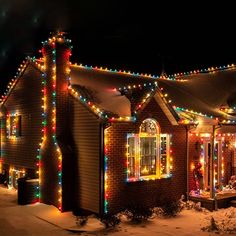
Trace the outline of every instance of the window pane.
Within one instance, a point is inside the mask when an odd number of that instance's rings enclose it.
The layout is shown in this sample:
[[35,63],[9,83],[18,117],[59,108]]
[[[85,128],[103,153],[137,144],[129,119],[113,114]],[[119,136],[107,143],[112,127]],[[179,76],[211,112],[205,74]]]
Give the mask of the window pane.
[[21,135],[20,133],[21,131],[21,116],[15,115],[8,117],[7,120],[8,137],[17,137]]
[[128,178],[134,178],[135,176],[135,137],[128,137],[127,143],[128,145],[128,153],[127,151],[128,159],[127,157],[128,164],[127,162],[128,170]]
[[140,176],[156,175],[156,154],[157,150],[156,146],[156,137],[141,137],[140,140]]
[[168,162],[167,164],[167,136],[161,135],[161,160],[160,162],[161,168],[160,167],[161,172],[161,176],[162,174],[166,174],[168,173],[167,166]]
[[10,136],[16,135],[14,133],[15,129],[15,125],[14,122],[15,124],[14,120],[15,118],[16,117],[12,116],[10,118]]
[[140,127],[140,133],[144,133],[150,135],[156,135],[158,132],[156,123],[151,119],[147,119],[143,121]]

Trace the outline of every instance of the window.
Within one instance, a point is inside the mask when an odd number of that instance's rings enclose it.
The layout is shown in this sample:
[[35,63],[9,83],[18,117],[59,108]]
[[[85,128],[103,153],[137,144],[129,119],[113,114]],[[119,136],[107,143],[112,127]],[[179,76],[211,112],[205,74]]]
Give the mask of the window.
[[160,137],[161,138],[160,143],[160,172],[161,176],[168,176],[171,174],[172,166],[172,156],[171,158],[172,151],[170,148],[171,145],[170,136],[169,134],[161,134]]
[[137,163],[135,163],[136,159],[135,157],[136,149],[135,151],[136,144],[135,146],[135,141],[137,141],[137,138],[133,135],[128,135],[127,140],[128,144],[127,145],[128,151],[127,156],[128,154],[128,161],[127,159],[128,167],[128,174],[129,178],[135,178],[136,175],[135,170],[136,169],[138,169]]
[[7,129],[7,136],[8,138],[12,138],[19,137],[21,134],[21,116],[17,115],[9,115],[8,113],[7,118],[7,125],[6,123]]
[[9,171],[9,186],[14,188],[16,189],[18,188],[18,184],[17,180],[20,178],[25,177],[25,171],[23,168],[22,170],[16,169],[11,167]]
[[172,159],[171,160],[170,153],[170,134],[160,134],[160,128],[157,123],[154,119],[147,119],[142,122],[140,127],[139,134],[128,134],[127,137],[127,181],[132,181],[154,179],[162,177],[170,177],[170,171],[172,167],[170,163]]

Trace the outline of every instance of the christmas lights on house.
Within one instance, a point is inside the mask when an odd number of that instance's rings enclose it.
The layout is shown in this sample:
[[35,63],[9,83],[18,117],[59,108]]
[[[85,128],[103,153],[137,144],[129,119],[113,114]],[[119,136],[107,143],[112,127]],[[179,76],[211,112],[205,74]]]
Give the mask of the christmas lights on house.
[[47,129],[46,131],[47,123],[47,119],[46,121],[47,113],[47,92],[46,83],[47,83],[46,79],[46,75],[44,72],[42,75],[42,86],[43,86],[41,91],[42,93],[42,105],[41,107],[43,111],[42,112],[42,136],[41,141],[37,150],[37,154],[36,171],[36,175],[39,180],[39,185],[37,188],[36,197],[38,200],[39,203],[40,201],[41,195],[40,191],[41,181],[41,171],[42,162],[41,164],[42,155],[42,151],[44,147],[45,141],[46,143]]
[[[163,178],[168,178],[172,176],[173,166],[172,140],[171,142],[172,135],[168,134],[161,134],[159,127],[153,119],[145,119],[142,123],[140,127],[140,132],[137,134],[133,133],[127,134],[126,155],[126,182],[142,181],[153,180]],[[154,149],[155,157],[155,162],[152,166],[148,166],[142,162],[142,153],[144,152],[141,140],[146,140],[153,139],[154,143],[149,145],[155,145]]]
[[9,180],[8,185],[12,188],[14,185],[16,188],[17,184],[17,180],[21,177],[24,177],[26,173],[25,169],[21,169],[21,170],[13,168],[15,167],[10,166],[9,173]]
[[109,188],[108,183],[108,172],[107,174],[108,170],[108,146],[107,148],[108,136],[107,129],[105,129],[104,132],[104,213],[107,214],[108,212],[108,186]]
[[[52,50],[53,56],[53,67],[52,65],[53,74],[51,78],[48,78],[45,71],[45,65],[42,65],[43,60],[38,60],[32,59],[32,63],[42,72],[42,135],[37,152],[37,161],[36,165],[37,177],[41,180],[41,173],[43,169],[42,164],[42,152],[44,149],[45,141],[49,139],[53,141],[57,155],[57,174],[58,200],[57,205],[59,210],[62,210],[62,152],[57,142],[56,133],[57,122],[56,118],[57,106],[57,87],[56,79],[57,81],[56,44],[58,42],[63,42],[64,39],[54,37],[43,43],[47,46],[47,44],[55,46]],[[127,182],[152,180],[171,177],[173,170],[173,159],[175,156],[175,151],[173,157],[172,148],[172,134],[158,134],[158,146],[157,148],[160,153],[156,155],[157,161],[156,175],[148,175],[150,168],[154,168],[154,164],[152,167],[144,166],[141,169],[140,158],[140,147],[136,147],[134,159],[137,160],[132,162],[129,149],[130,145],[127,140],[127,150],[126,154],[127,158],[126,165],[127,179],[126,177]],[[180,75],[176,74],[172,79],[163,77],[155,78],[155,82],[150,82],[134,84],[129,83],[128,85],[118,88],[112,88],[116,91],[120,91],[128,90],[128,91],[137,89],[148,88],[150,91],[144,94],[142,101],[135,107],[133,116],[120,116],[112,115],[99,107],[99,105],[95,104],[77,91],[72,86],[68,87],[70,94],[88,107],[100,118],[104,119],[103,122],[135,122],[137,118],[137,114],[152,97],[153,93],[159,92],[158,83],[158,79],[176,80],[176,78]],[[103,210],[106,215],[109,212],[111,205],[109,205],[110,195],[109,197],[110,185],[110,176],[108,176],[109,152],[107,142],[107,131],[105,128],[104,135],[104,194]],[[114,73],[121,73],[127,75],[127,79],[131,76],[140,76],[154,79],[154,76],[131,73],[131,72],[111,70],[106,68],[100,68],[80,65],[79,67],[84,68],[87,70],[96,70]],[[197,133],[191,133],[191,136],[198,136],[201,140],[201,147],[200,162],[205,163],[203,150],[204,152],[203,142],[204,138],[211,138],[212,134],[196,132]],[[174,107],[175,111],[185,112],[197,116],[205,117],[213,119],[218,119],[195,111],[178,107]],[[12,132],[12,136],[16,136],[17,127],[13,125],[12,127],[14,131],[11,132],[11,113],[6,121],[7,130],[9,130],[8,137]],[[160,93],[164,101],[167,105],[172,102],[167,93],[163,93],[163,88]],[[191,124],[195,125],[199,123],[195,120],[180,119],[179,124]],[[224,174],[224,162],[223,151],[222,149],[221,168],[222,178]],[[127,135],[127,138],[140,138],[138,134],[132,133]],[[235,120],[222,120],[221,122],[227,124],[234,124]],[[40,186],[41,182],[39,182],[39,186],[36,195],[39,202],[40,200]],[[14,87],[17,80],[13,80],[15,81],[9,84],[9,92]],[[235,134],[217,134],[216,137],[232,136]],[[14,113],[13,123],[17,123],[18,114]],[[47,79],[52,81],[52,88],[48,89]],[[221,112],[232,113],[235,111],[234,110],[226,109]],[[67,76],[70,72],[69,64],[65,71]],[[52,113],[52,121],[46,118],[50,115],[47,113]],[[217,175],[216,170],[214,174],[216,181]],[[146,133],[141,137],[149,137]],[[211,72],[217,71],[215,69],[208,70]],[[197,70],[192,73],[202,73]],[[133,175],[134,170],[131,169],[134,168],[137,173]],[[182,82],[187,81],[182,79],[178,80]],[[48,120],[51,125],[47,124]],[[52,103],[48,102],[52,99]],[[48,107],[52,107],[52,109],[48,109]]]

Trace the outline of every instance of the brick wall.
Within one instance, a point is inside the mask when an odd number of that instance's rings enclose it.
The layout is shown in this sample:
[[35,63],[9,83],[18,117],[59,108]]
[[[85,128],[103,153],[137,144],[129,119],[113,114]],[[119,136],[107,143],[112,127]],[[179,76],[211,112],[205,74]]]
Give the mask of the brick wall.
[[[45,44],[42,51],[44,56],[46,83],[47,116],[46,117],[46,141],[44,141],[41,153],[42,158],[41,159],[41,201],[47,204],[52,204],[58,207],[63,211],[71,209],[71,177],[71,160],[72,156],[69,144],[70,142],[68,123],[69,117],[69,108],[68,85],[69,61],[70,50],[63,40],[59,41],[56,40],[54,43]],[[53,131],[54,106],[53,105],[54,100],[53,96],[54,88],[56,87],[56,129]],[[62,156],[62,183],[60,187],[58,175],[60,174],[59,165],[60,167],[59,157],[61,152]],[[58,201],[61,197],[59,192],[61,186],[62,190],[62,204]],[[51,137],[56,136],[56,142],[59,146],[55,145],[55,140]],[[56,86],[54,84],[55,82],[53,78],[55,76],[56,78]],[[57,152],[57,148],[61,151]],[[54,66],[56,70],[53,70]]]
[[[155,206],[165,199],[170,198],[180,199],[181,195],[186,193],[186,131],[184,126],[173,126],[169,121],[159,106],[153,98],[140,114],[136,123],[113,123],[107,133],[108,144],[107,142],[108,154],[108,171],[107,169],[108,177],[108,208],[109,212],[115,212],[119,211],[130,203],[141,204],[144,206]],[[173,174],[171,178],[146,181],[131,182],[127,183],[126,180],[126,151],[127,133],[138,133],[141,122],[147,118],[153,118],[157,120],[161,129],[161,133],[168,133],[172,134],[172,145],[171,147],[173,151],[172,155],[173,159]]]

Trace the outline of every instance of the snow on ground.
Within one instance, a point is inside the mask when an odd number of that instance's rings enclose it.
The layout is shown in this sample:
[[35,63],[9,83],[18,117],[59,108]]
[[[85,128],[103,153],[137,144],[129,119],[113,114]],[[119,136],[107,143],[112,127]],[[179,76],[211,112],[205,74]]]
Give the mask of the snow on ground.
[[46,222],[34,216],[27,211],[27,206],[21,206],[17,205],[17,192],[12,189],[7,189],[0,186],[0,236],[33,236],[31,235],[40,236],[56,236],[71,235],[70,233],[65,231],[60,228]]
[[[157,217],[148,221],[149,222],[138,224],[133,224],[127,221],[124,221],[114,229],[105,231],[99,221],[95,218],[89,218],[88,223],[83,229],[88,231],[82,233],[77,231],[81,229],[76,223],[76,218],[70,212],[64,213],[59,213],[55,207],[43,204],[38,204],[23,206],[17,205],[17,191],[0,187],[0,236],[10,236],[14,235],[25,236],[37,235],[44,236],[51,236],[55,235],[59,236],[68,235],[79,235],[83,236],[98,235],[127,236],[139,236],[146,235],[150,236],[154,235],[173,236],[195,236],[214,235],[218,234],[225,235],[236,235],[236,208],[221,209],[214,212],[190,210],[183,210],[176,218],[165,218]],[[213,216],[216,226],[219,228],[218,232],[212,232],[202,231],[201,228],[205,227],[207,230]],[[234,228],[234,234],[232,234],[232,229]],[[70,229],[72,231],[64,230],[66,229]]]

